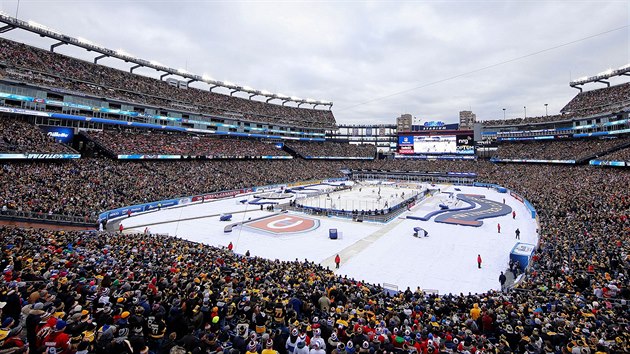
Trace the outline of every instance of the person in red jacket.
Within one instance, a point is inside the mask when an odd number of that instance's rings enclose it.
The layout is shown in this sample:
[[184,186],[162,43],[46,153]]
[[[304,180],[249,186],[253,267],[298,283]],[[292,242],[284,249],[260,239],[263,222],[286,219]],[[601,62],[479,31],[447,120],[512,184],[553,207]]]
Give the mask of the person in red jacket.
[[233,246],[232,242],[230,242],[227,247],[229,251],[232,251],[233,250]]
[[122,223],[120,223],[119,226],[119,232],[122,233],[124,229],[124,227]]
[[497,225],[498,234],[499,233],[501,232],[501,226],[499,222]]
[[71,346],[70,343],[70,336],[63,332],[68,324],[62,320],[58,320],[55,326],[55,330],[47,336],[44,340],[45,353],[52,353],[59,354],[70,353]]
[[340,257],[338,253],[335,258],[336,269],[339,269],[340,263]]
[[478,253],[477,261],[479,270],[481,268],[482,260],[481,256]]

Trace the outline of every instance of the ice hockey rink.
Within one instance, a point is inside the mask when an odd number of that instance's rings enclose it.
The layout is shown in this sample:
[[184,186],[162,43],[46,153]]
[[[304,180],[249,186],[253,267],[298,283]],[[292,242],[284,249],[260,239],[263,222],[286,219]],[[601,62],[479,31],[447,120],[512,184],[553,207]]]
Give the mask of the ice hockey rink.
[[[245,226],[237,226],[229,233],[223,232],[227,225],[270,216],[276,213],[247,202],[256,199],[260,202],[288,202],[290,198],[269,200],[256,198],[252,194],[136,215],[121,221],[128,232],[144,232],[147,228],[152,233],[168,234],[223,248],[232,242],[235,252],[245,254],[248,250],[252,256],[284,260],[307,259],[334,269],[334,256],[339,253],[342,265],[335,273],[373,283],[392,284],[403,290],[408,287],[437,290],[441,293],[482,293],[492,289],[500,289],[498,277],[507,267],[510,252],[517,242],[537,244],[537,224],[524,204],[507,194],[488,188],[445,185],[431,185],[425,184],[412,185],[380,184],[382,200],[391,196],[391,204],[396,201],[395,193],[414,193],[425,188],[440,189],[439,193],[427,198],[388,223],[356,222],[346,218],[307,215],[295,212],[287,214],[314,220],[319,226],[301,233],[277,234]],[[483,195],[490,200],[508,204],[516,213],[516,219],[509,215],[482,220],[484,225],[477,227],[454,225],[434,222],[433,218],[427,221],[407,219],[407,215],[422,216],[439,209],[441,203],[455,209],[462,202],[453,198],[450,193],[463,193]],[[341,198],[334,192],[317,197],[321,202],[327,198],[330,203],[339,202],[369,206],[372,200],[377,204],[373,190],[380,185],[363,184],[348,191],[340,192]],[[306,195],[330,191],[331,185],[306,186],[301,192]],[[420,227],[428,232],[428,237],[413,237],[414,227]],[[338,229],[339,239],[329,239],[329,229]],[[219,215],[228,213],[233,215],[231,221],[219,221]],[[477,266],[477,254],[483,258],[481,270]],[[516,228],[520,229],[520,240],[515,239]],[[496,230],[500,222],[501,234]]]

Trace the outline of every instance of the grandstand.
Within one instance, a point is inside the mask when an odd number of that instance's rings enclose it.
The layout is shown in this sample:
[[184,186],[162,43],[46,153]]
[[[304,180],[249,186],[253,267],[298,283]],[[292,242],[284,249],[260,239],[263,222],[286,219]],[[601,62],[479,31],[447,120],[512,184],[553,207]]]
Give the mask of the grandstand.
[[288,154],[269,142],[265,143],[251,139],[216,138],[191,134],[158,132],[151,130],[129,131],[105,130],[104,131],[84,133],[85,137],[98,145],[111,155],[118,158],[125,157],[129,159],[129,155],[161,155],[171,157],[238,158],[291,158]]
[[[529,353],[630,353],[630,268],[629,169],[592,167],[588,161],[630,161],[626,85],[580,93],[556,116],[484,122],[485,133],[497,142],[496,159],[573,160],[572,165],[496,163],[489,159],[457,160],[377,160],[375,147],[324,141],[320,132],[337,124],[331,111],[284,106],[198,90],[177,88],[163,82],[0,39],[0,80],[4,89],[22,85],[47,97],[37,101],[4,95],[0,101],[0,151],[4,159],[0,171],[0,270],[0,353],[118,353],[330,354]],[[348,171],[366,170],[403,175],[464,175],[478,183],[505,186],[530,202],[536,208],[539,240],[528,268],[506,291],[489,290],[478,294],[440,294],[438,290],[401,289],[350,278],[309,260],[278,261],[233,252],[231,246],[191,242],[179,237],[133,232],[97,231],[99,213],[132,205],[172,200],[203,203],[208,193],[233,196],[260,186],[264,191],[282,183],[299,186],[313,180],[345,180]],[[143,107],[144,116],[118,113],[94,118],[87,108],[98,99],[120,103],[112,111]],[[163,106],[181,114],[183,105],[186,111],[205,116],[204,124],[159,120]],[[256,122],[281,132],[271,138],[258,136],[243,126]],[[68,144],[47,133],[46,127],[68,128],[77,135]],[[408,273],[444,270],[407,269],[404,258],[395,265]],[[53,102],[73,103],[69,97],[85,97],[83,108]],[[296,131],[318,141],[305,141],[290,134]],[[68,230],[66,225],[83,226],[84,231]],[[127,161],[120,156],[135,156],[138,161]],[[159,155],[178,158],[160,162]],[[29,224],[8,226],[15,220]]]
[[69,93],[76,93],[80,96],[102,97],[119,102],[133,102],[137,104],[176,109],[183,109],[187,112],[240,121],[257,122],[275,125],[286,125],[295,127],[328,128],[335,126],[334,116],[330,110],[307,109],[280,105],[205,91],[191,87],[181,88],[172,86],[168,82],[150,78],[73,58],[3,39],[0,42],[0,77],[13,81],[62,90]]

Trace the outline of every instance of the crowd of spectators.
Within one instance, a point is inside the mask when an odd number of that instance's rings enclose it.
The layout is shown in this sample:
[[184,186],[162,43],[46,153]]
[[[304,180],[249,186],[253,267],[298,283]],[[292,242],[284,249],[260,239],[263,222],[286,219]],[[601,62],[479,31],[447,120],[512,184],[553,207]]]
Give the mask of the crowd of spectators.
[[63,144],[56,142],[54,138],[49,137],[41,129],[34,125],[29,123],[22,119],[4,116],[0,116],[0,152],[5,153],[76,153],[73,149]]
[[132,162],[90,158],[56,163],[32,162],[2,164],[0,171],[0,207],[13,210],[41,213],[84,217],[95,221],[99,212],[129,205],[211,192],[282,183],[343,176],[339,171],[340,165],[323,162],[299,160],[198,160],[170,162],[166,161],[142,161]]
[[609,87],[582,92],[577,95],[562,108],[561,112],[573,113],[585,115],[582,112],[597,112],[614,111],[626,107],[630,104],[630,83],[626,83],[624,84],[616,85]]
[[521,125],[535,123],[553,122],[577,118],[585,118],[599,114],[619,112],[626,108],[630,107],[630,83],[626,83],[609,87],[579,93],[560,110],[560,114],[520,118],[485,120],[481,122],[485,126],[496,126]]
[[[379,286],[335,275],[332,271],[307,261],[282,262],[235,254],[226,248],[217,248],[160,235],[70,232],[2,227],[0,231],[2,246],[0,296],[3,306],[0,353],[11,353],[21,346],[35,352],[48,347],[64,353],[179,353],[278,354],[421,353],[624,353],[630,350],[629,274],[630,194],[627,188],[630,172],[625,170],[543,165],[496,165],[483,161],[465,162],[462,168],[479,174],[481,181],[493,182],[516,190],[533,203],[539,214],[539,246],[532,260],[532,266],[515,289],[505,292],[427,295],[419,287],[388,296]],[[419,170],[457,167],[458,162],[388,161],[393,165]],[[301,170],[284,171],[285,179]],[[304,167],[322,168],[309,161]]]
[[584,140],[586,139],[570,140],[548,141],[533,141],[505,142],[500,144],[496,153],[495,157],[502,159],[528,159],[551,160],[573,160],[577,161],[602,154],[615,147],[626,144],[630,141],[630,137],[624,137],[622,138],[596,139]]
[[[5,163],[0,170],[0,202],[3,209],[82,216],[95,221],[98,212],[132,204],[231,189],[343,176],[341,169],[373,169],[407,171],[476,172],[478,181],[495,183],[517,191],[537,209],[539,243],[528,270],[519,283],[510,291],[478,294],[424,294],[420,288],[387,295],[379,286],[344,277],[309,261],[282,262],[236,254],[228,250],[161,235],[42,230],[0,226],[0,353],[104,353],[323,354],[541,353],[574,354],[630,353],[630,214],[630,170],[578,166],[495,164],[485,161],[405,160],[381,161],[255,161],[251,160],[158,162],[154,161],[125,162],[93,158],[74,161]],[[12,66],[3,75],[21,74],[41,84],[50,79],[58,87],[141,102],[168,102],[253,117],[294,122],[297,114],[307,126],[334,124],[333,117],[308,116],[316,111],[261,104],[195,90],[177,90],[164,83],[6,41],[0,39],[0,60]],[[137,133],[111,131],[88,134],[113,152],[151,154],[182,151],[230,153],[235,150],[256,152],[273,147],[258,142],[234,140],[232,147],[216,139],[151,132]],[[628,139],[501,144],[497,156],[513,158],[575,159],[602,152]],[[2,150],[21,151],[58,148],[41,131],[20,121],[0,120],[3,133]],[[581,93],[563,111],[584,114],[582,107],[609,109],[611,102],[626,102],[627,86]],[[339,145],[287,143],[302,156],[374,156],[374,147]],[[610,156],[628,156],[628,149],[621,149]]]
[[330,142],[302,142],[292,141],[286,143],[287,146],[299,155],[303,157],[337,157],[352,158],[356,157],[369,158],[374,158],[376,153],[376,148],[374,145],[366,144],[357,145],[348,143]]
[[579,117],[583,115],[578,115],[566,113],[565,114],[549,115],[520,118],[501,119],[485,120],[481,122],[483,126],[501,126],[522,125],[536,123],[554,122],[559,121],[566,120]]
[[99,144],[108,151],[116,155],[121,154],[150,154],[219,157],[244,157],[267,156],[287,156],[288,154],[281,149],[276,148],[274,144],[252,139],[221,138],[181,133],[169,133],[150,130],[105,130],[103,131],[84,133],[91,139]]
[[630,162],[630,147],[627,147],[620,149],[612,153],[604,155],[598,158],[599,160],[610,161],[621,161]]
[[188,111],[196,113],[222,116],[240,120],[254,121],[284,125],[306,127],[331,128],[335,126],[335,118],[330,110],[291,107],[211,92],[191,87],[184,89],[171,86],[167,82],[88,62],[4,39],[0,39],[0,62],[5,66],[1,76],[80,93],[150,105]]

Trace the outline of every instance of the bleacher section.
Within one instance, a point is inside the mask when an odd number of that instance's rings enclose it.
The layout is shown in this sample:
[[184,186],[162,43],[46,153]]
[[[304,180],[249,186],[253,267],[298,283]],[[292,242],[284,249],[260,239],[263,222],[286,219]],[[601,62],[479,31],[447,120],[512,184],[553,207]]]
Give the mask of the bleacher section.
[[130,131],[106,130],[105,131],[84,133],[83,134],[94,141],[112,155],[116,156],[127,155],[161,155],[186,157],[191,156],[210,158],[246,158],[268,156],[290,158],[289,154],[278,148],[272,143],[267,143],[251,139],[244,139],[220,138],[181,133],[168,133],[149,130]]
[[376,147],[373,145],[352,145],[347,143],[327,142],[322,143],[316,142],[297,142],[291,141],[284,144],[288,149],[303,158],[310,159],[375,159]]
[[630,83],[626,83],[618,85],[579,93],[561,109],[560,114],[554,115],[520,118],[486,120],[482,121],[483,126],[502,126],[521,125],[537,123],[556,122],[570,120],[576,118],[585,118],[594,115],[598,115],[621,112],[630,106]]
[[33,124],[31,124],[22,119],[0,116],[0,153],[18,154],[21,153],[58,154],[75,154],[76,152],[71,148],[63,144],[57,142],[55,139],[48,136],[43,131]]
[[630,105],[630,83],[618,85],[579,93],[561,109],[561,113],[569,113],[576,114],[580,116],[586,116],[603,112],[618,111]]
[[509,142],[504,142],[500,144],[494,158],[504,160],[533,160],[556,161],[573,161],[578,163],[586,159],[593,158],[606,152],[618,146],[630,143],[630,137],[619,137],[621,138],[597,139],[584,139],[553,141],[535,141]]
[[330,110],[309,109],[285,106],[200,90],[192,87],[185,89],[176,88],[163,81],[142,76],[76,59],[48,51],[39,49],[0,38],[0,78],[10,79],[72,92],[161,107],[165,106],[187,111],[232,118],[238,120],[261,122],[300,127],[315,128],[331,128],[335,126],[335,118]]

